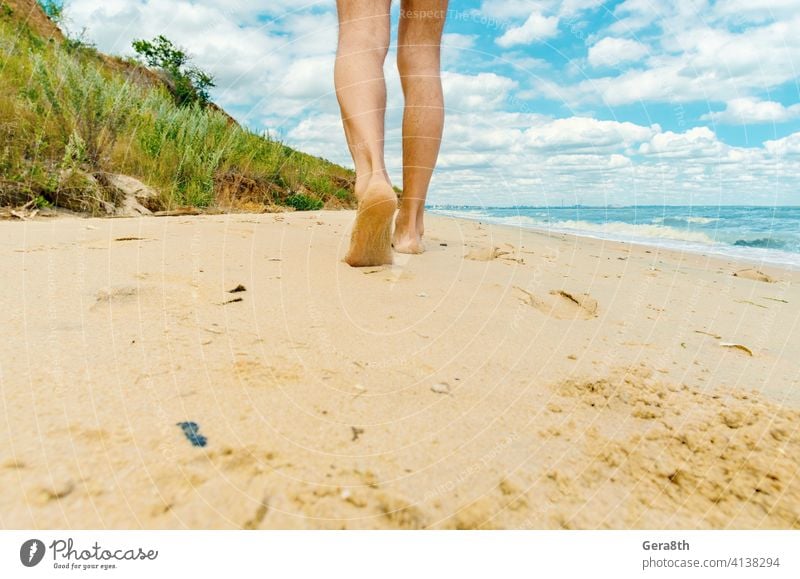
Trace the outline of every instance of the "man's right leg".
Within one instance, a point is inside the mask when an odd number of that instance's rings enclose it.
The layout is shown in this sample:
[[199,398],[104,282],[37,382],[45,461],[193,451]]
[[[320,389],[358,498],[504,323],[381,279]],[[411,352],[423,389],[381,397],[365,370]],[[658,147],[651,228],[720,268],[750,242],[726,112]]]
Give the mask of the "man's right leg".
[[438,157],[444,122],[444,107],[440,71],[440,45],[448,7],[448,0],[403,0],[399,28],[398,51],[398,66],[405,98],[405,108],[403,122],[403,194],[396,222],[393,243],[396,251],[406,253],[420,253],[425,249],[422,242],[424,207],[430,181]]
[[392,263],[391,240],[392,219],[397,205],[397,197],[389,181],[384,162],[384,122],[386,102],[386,90],[383,67],[390,40],[390,0],[337,0],[339,23],[339,38],[334,78],[347,141],[356,169],[355,195],[360,203],[352,234],[350,248],[344,260],[352,266],[364,266]]

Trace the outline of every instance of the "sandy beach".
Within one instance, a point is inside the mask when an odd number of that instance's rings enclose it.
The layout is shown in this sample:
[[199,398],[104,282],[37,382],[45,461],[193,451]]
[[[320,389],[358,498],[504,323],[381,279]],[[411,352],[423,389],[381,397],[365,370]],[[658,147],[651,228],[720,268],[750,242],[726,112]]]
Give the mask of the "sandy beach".
[[315,528],[445,529],[800,528],[800,272],[648,247],[543,233],[434,216],[427,220],[427,254],[397,256],[395,266],[352,269],[343,263],[352,211],[105,219],[67,218],[0,222],[0,302],[3,306],[0,348],[0,525],[4,528]]

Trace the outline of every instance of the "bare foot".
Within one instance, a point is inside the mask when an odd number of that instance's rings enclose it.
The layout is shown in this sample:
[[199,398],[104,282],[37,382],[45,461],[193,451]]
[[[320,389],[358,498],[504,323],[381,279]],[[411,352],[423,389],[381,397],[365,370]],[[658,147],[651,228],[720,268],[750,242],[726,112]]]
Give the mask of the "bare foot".
[[359,203],[356,219],[351,236],[350,248],[345,258],[346,263],[354,267],[371,266],[392,264],[391,237],[392,219],[397,206],[397,196],[390,184],[382,180],[377,180],[368,185]]
[[418,254],[425,252],[424,244],[422,240],[423,230],[421,219],[410,220],[401,209],[397,217],[392,245],[397,253]]

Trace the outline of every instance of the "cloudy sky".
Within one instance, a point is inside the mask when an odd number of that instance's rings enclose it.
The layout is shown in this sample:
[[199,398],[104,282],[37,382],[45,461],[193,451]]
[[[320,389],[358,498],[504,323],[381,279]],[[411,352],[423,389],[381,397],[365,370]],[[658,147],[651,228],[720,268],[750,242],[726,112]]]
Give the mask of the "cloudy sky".
[[[602,2],[598,0],[451,0],[444,40],[443,71],[447,117],[442,153],[429,200],[433,204],[503,205],[618,204],[723,204],[800,205],[800,8],[800,0],[623,0]],[[68,27],[74,36],[84,29],[86,38],[108,53],[131,54],[131,40],[163,34],[190,51],[196,63],[217,77],[213,99],[251,129],[268,133],[297,148],[351,166],[341,129],[331,76],[337,32],[334,1],[276,0],[67,0]],[[385,66],[390,94],[387,113],[387,163],[394,182],[401,187],[400,124],[403,103],[392,50]],[[400,6],[396,0],[393,7],[394,34]]]

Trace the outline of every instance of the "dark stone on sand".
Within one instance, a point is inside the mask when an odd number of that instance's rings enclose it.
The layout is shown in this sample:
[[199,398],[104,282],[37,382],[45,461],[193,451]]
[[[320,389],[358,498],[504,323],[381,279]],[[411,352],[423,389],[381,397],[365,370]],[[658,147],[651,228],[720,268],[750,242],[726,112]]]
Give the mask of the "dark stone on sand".
[[207,438],[204,436],[199,434],[199,427],[197,423],[193,422],[180,422],[175,425],[180,427],[186,437],[194,447],[204,447],[207,443]]

